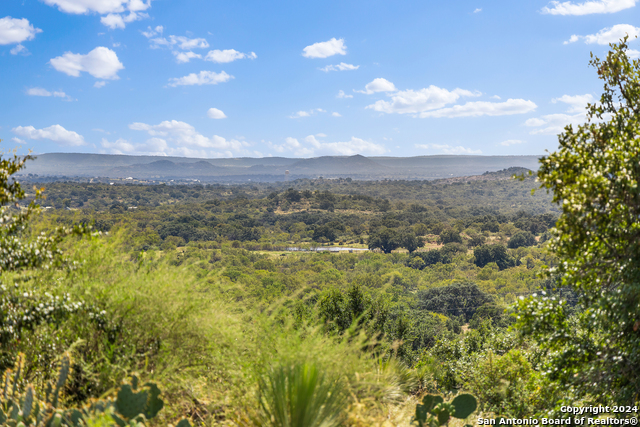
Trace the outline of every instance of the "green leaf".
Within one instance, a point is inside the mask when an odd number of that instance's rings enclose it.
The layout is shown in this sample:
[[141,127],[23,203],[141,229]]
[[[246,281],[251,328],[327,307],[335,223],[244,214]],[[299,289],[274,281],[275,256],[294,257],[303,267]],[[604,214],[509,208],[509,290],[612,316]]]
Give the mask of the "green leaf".
[[461,394],[455,397],[451,403],[455,407],[455,411],[452,415],[456,418],[462,419],[466,418],[470,415],[476,410],[477,406],[477,401],[475,397],[469,394]]

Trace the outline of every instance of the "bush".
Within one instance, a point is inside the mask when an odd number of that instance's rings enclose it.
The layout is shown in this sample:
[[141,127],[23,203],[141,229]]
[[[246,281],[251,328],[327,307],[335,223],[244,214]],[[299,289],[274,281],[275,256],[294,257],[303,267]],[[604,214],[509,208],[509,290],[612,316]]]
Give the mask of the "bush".
[[534,235],[528,231],[522,231],[517,233],[511,237],[508,243],[508,247],[512,249],[516,249],[522,247],[532,246],[536,244],[536,240]]

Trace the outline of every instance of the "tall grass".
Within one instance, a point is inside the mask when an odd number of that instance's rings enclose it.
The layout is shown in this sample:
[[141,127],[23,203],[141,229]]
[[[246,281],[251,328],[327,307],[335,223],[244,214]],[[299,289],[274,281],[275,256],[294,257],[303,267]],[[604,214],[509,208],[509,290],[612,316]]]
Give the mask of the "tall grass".
[[124,232],[103,238],[75,243],[70,250],[82,262],[78,269],[49,284],[52,292],[66,292],[103,308],[111,319],[118,336],[115,340],[96,332],[86,325],[75,325],[75,334],[68,334],[68,343],[82,338],[86,343],[77,350],[76,360],[84,361],[98,390],[105,390],[132,372],[161,384],[167,405],[163,415],[166,421],[187,414],[195,420],[211,424],[227,423],[231,420],[243,424],[260,422],[264,425],[301,426],[336,426],[356,402],[361,411],[382,416],[391,404],[402,402],[411,381],[401,367],[393,363],[379,364],[376,358],[361,349],[370,348],[362,335],[341,340],[329,337],[312,325],[296,325],[268,313],[278,313],[277,309],[261,311],[237,298],[244,291],[206,266],[206,261],[184,263],[177,267],[173,261],[175,255],[149,252],[141,256],[123,251],[127,236]]

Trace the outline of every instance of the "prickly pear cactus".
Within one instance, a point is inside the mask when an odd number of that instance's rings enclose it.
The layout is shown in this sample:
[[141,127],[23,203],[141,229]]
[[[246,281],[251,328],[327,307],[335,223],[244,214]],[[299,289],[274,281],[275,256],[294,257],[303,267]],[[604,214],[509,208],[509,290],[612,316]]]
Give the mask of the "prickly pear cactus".
[[[83,427],[87,425],[105,425],[104,420],[110,420],[109,424],[124,427],[144,427],[144,422],[156,416],[165,404],[160,397],[160,390],[155,383],[146,383],[138,390],[138,378],[133,376],[130,384],[123,384],[118,391],[115,399],[93,400],[83,407],[77,408],[59,408],[59,397],[69,375],[72,360],[68,354],[64,354],[60,361],[57,379],[54,384],[49,384],[46,389],[45,398],[40,401],[33,386],[20,387],[21,377],[24,365],[24,356],[20,354],[14,369],[5,371],[0,384],[0,426],[15,427]],[[182,419],[176,427],[191,427],[188,420]]]
[[464,419],[471,415],[477,407],[477,401],[475,397],[469,394],[460,394],[449,403],[445,403],[441,396],[428,394],[423,398],[422,403],[416,406],[416,412],[413,421],[417,423],[419,427],[438,427],[448,423],[451,417]]

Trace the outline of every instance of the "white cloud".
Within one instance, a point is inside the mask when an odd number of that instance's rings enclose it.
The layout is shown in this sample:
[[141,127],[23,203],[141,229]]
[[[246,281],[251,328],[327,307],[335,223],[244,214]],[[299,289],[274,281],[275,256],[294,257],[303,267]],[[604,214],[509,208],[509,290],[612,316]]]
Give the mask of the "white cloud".
[[611,43],[617,43],[627,35],[632,39],[640,35],[640,28],[627,24],[617,24],[610,28],[605,28],[599,31],[598,33],[584,36],[572,35],[569,40],[564,42],[564,44],[570,44],[582,39],[584,40],[586,44],[590,44],[607,45]]
[[197,132],[194,127],[187,123],[180,121],[172,120],[170,121],[164,121],[157,125],[151,125],[143,123],[133,123],[128,126],[131,130],[146,131],[152,138],[146,142],[148,143],[152,142],[157,144],[161,141],[177,145],[179,147],[174,147],[167,145],[164,152],[170,155],[178,155],[200,157],[228,157],[238,153],[247,154],[245,147],[250,146],[247,142],[234,139],[228,140],[215,134],[211,137],[207,137]]
[[206,39],[202,38],[190,38],[183,36],[179,36],[171,35],[167,38],[162,37],[150,39],[150,43],[152,48],[158,48],[164,46],[171,48],[178,48],[184,50],[190,50],[198,48],[201,49],[209,47],[209,44]]
[[335,97],[340,98],[353,98],[353,95],[347,95],[343,90],[339,90],[339,92],[337,96]]
[[315,108],[317,109],[312,109],[308,111],[299,111],[288,117],[294,119],[296,118],[309,117],[316,114],[317,113],[323,113],[327,111],[320,108]]
[[359,65],[353,65],[342,62],[339,64],[333,65],[329,65],[322,68],[320,68],[320,70],[325,72],[334,71],[338,71],[357,70],[359,67]]
[[332,112],[331,116],[332,115],[334,117],[342,117],[342,115],[340,113],[336,112]]
[[51,6],[57,6],[60,11],[73,14],[84,14],[95,13],[106,16],[101,17],[101,23],[106,26],[112,29],[119,28],[124,29],[126,24],[149,16],[143,12],[151,7],[151,0],[144,1],[142,0],[44,0],[45,3]]
[[328,41],[315,43],[303,49],[303,56],[309,58],[326,58],[338,54],[342,55],[346,55],[346,51],[347,47],[344,43],[344,39],[339,39],[333,38]]
[[364,91],[355,91],[357,92],[367,94],[371,94],[379,92],[392,92],[397,90],[393,83],[383,78],[376,78],[371,82],[366,85]]
[[109,79],[114,80],[119,78],[117,74],[118,71],[124,69],[123,64],[119,61],[115,52],[105,47],[97,47],[85,55],[67,52],[63,55],[50,60],[51,65],[57,70],[71,76],[78,77],[81,72],[86,72],[99,79]]
[[102,153],[116,154],[139,155],[166,156],[169,149],[169,147],[166,141],[160,138],[151,138],[144,143],[140,144],[135,144],[121,138],[120,138],[114,142],[110,142],[104,138],[101,140]]
[[457,105],[432,111],[426,111],[419,114],[420,118],[433,117],[440,118],[444,117],[448,118],[465,117],[496,116],[519,114],[524,114],[535,110],[537,106],[533,101],[521,99],[508,99],[507,101],[501,102],[487,102],[483,101],[469,102],[462,105]]
[[72,146],[80,146],[86,144],[83,137],[75,132],[66,130],[65,128],[57,124],[41,129],[37,129],[32,126],[27,126],[25,127],[21,126],[11,129],[14,133],[24,138],[36,140],[47,139],[55,142],[61,145]]
[[176,56],[176,61],[179,63],[186,63],[190,61],[191,59],[196,58],[202,58],[202,56],[193,52],[190,51],[184,52],[173,51],[172,53]]
[[222,119],[227,118],[227,117],[223,111],[216,108],[210,108],[207,113],[208,117],[214,119]]
[[286,138],[284,144],[278,145],[269,143],[270,147],[275,151],[280,153],[287,152],[291,152],[297,157],[310,157],[322,155],[333,155],[350,156],[358,154],[379,155],[386,153],[387,151],[385,147],[381,145],[352,136],[350,140],[342,142],[327,142],[319,141],[317,138],[327,137],[323,134],[311,135],[304,138],[304,143],[301,143],[298,139],[290,137]]
[[226,82],[235,77],[232,76],[223,71],[219,73],[208,71],[202,71],[198,74],[192,73],[183,77],[170,79],[169,86],[174,87],[178,86],[199,85],[213,85]]
[[107,83],[106,81],[96,81],[93,86],[96,88],[100,88],[104,87]]
[[10,52],[12,55],[16,55],[22,52],[24,56],[28,54],[28,51],[25,46],[21,44],[18,44],[10,50]]
[[636,6],[635,5],[637,0],[593,0],[580,3],[576,3],[569,1],[564,2],[552,1],[548,5],[542,9],[542,13],[556,15],[581,15],[594,14],[613,13]]
[[627,49],[626,53],[629,58],[632,59],[636,59],[640,58],[640,51],[632,49]]
[[[377,102],[366,107],[373,110],[390,114],[392,113],[405,114],[405,113],[414,114],[420,113],[441,108],[456,101],[462,96],[479,96],[480,94],[457,88],[452,91],[431,85],[431,86],[416,91],[412,90],[401,91],[391,94],[391,101],[379,100]],[[366,90],[371,90],[369,84]],[[375,79],[379,81],[385,79]]]
[[235,61],[235,60],[247,58],[252,59],[256,59],[257,55],[253,52],[247,54],[245,53],[239,52],[233,49],[229,49],[225,50],[215,50],[209,51],[204,60],[219,63],[227,63]]
[[27,89],[26,94],[30,96],[52,97],[58,97],[67,99],[71,99],[65,92],[61,91],[57,91],[51,92],[43,88],[38,87],[35,87]]
[[439,150],[439,153],[443,154],[460,155],[477,155],[482,154],[482,150],[474,150],[470,148],[466,148],[462,146],[453,146],[446,144],[415,144],[416,148],[428,150]]
[[526,126],[539,128],[531,131],[530,134],[558,134],[564,131],[564,127],[570,124],[575,127],[586,122],[586,105],[594,102],[593,96],[589,94],[583,95],[564,95],[558,98],[551,99],[553,103],[561,102],[569,106],[565,113],[545,115],[538,118],[530,118],[525,123]]
[[510,146],[515,145],[522,144],[526,143],[526,141],[518,140],[507,140],[500,143],[501,146]]
[[576,95],[572,96],[568,95],[564,95],[558,98],[552,99],[552,103],[562,102],[567,104],[571,107],[566,112],[573,113],[584,112],[584,111],[588,103],[593,103],[594,99],[591,94],[586,94],[584,95]]
[[162,26],[157,26],[154,28],[150,28],[152,27],[148,26],[148,31],[141,31],[141,32],[145,37],[150,38],[154,36],[160,34],[160,35],[164,32],[164,27]]
[[581,124],[585,123],[585,114],[581,113],[575,115],[563,114],[555,114],[545,115],[539,118],[533,118],[529,119],[525,122],[525,126],[541,128],[530,131],[531,134],[558,134],[564,131],[564,127],[570,124],[575,127]]
[[101,17],[100,22],[111,29],[124,29],[127,23],[133,22],[144,18],[148,18],[148,14],[144,13],[137,13],[132,11],[127,15],[113,14],[111,13],[105,16]]
[[477,8],[472,12],[475,13],[479,13],[483,10],[481,8]]
[[[14,44],[34,39],[37,33],[43,32],[42,30],[33,26],[26,18],[18,19],[8,16],[0,19],[0,45]],[[18,50],[15,54],[22,50],[24,50],[19,48]]]

